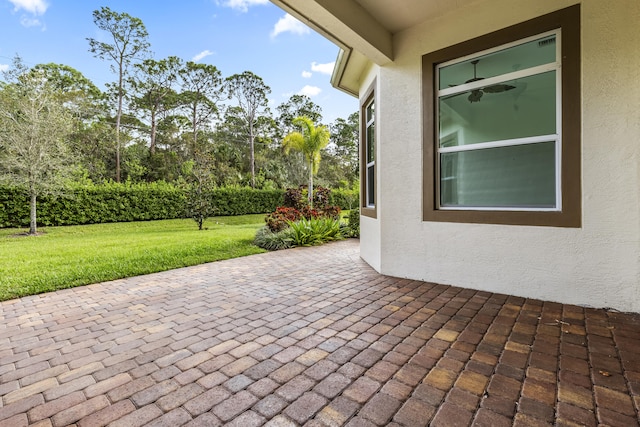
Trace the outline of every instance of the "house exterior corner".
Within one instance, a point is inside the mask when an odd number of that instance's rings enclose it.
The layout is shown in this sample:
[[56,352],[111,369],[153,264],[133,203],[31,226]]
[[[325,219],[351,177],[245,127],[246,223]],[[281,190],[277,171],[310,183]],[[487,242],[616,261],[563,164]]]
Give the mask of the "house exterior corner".
[[640,312],[640,57],[640,3],[634,0],[603,2],[599,0],[520,0],[515,8],[512,0],[480,0],[464,2],[460,8],[433,16],[393,34],[393,61],[382,64],[371,60],[358,79],[358,91],[362,106],[361,118],[366,119],[368,100],[375,99],[375,116],[361,130],[361,173],[364,195],[361,237],[361,256],[382,274],[512,295],[593,307],[609,307],[623,311]]

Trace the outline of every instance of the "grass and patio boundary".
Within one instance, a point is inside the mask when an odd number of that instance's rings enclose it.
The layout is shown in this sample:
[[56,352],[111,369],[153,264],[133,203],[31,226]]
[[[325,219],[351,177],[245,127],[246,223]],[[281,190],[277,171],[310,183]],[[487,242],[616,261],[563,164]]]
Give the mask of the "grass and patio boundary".
[[43,234],[38,236],[20,236],[22,229],[0,229],[0,301],[88,284],[162,271],[265,252],[253,244],[256,231],[265,224],[263,214],[216,217],[206,220],[205,230],[199,231],[191,219],[183,219],[41,228]]

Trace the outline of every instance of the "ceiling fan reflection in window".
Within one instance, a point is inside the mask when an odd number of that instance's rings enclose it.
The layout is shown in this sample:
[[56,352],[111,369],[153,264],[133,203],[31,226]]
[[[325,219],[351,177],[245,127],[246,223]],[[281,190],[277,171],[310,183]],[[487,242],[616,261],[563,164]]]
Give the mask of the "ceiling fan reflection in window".
[[[516,88],[515,86],[501,83],[487,86],[472,90],[468,97],[469,103],[479,102],[484,94],[485,93],[499,93],[511,90]],[[479,59],[470,61],[473,66],[473,71],[474,77],[464,82],[466,84],[482,80],[485,78],[483,77],[477,77],[477,64],[479,63]],[[449,85],[453,87],[458,85]]]

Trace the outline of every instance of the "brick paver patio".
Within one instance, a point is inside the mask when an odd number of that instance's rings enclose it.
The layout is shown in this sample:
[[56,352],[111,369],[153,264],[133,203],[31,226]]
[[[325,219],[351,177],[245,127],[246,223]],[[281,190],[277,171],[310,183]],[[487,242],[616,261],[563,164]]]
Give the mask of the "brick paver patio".
[[0,426],[177,426],[182,425],[291,426],[441,426],[638,425],[640,401],[640,316],[630,315],[381,276],[359,259],[357,241],[351,240],[313,248],[296,249],[231,260],[8,301],[0,304]]

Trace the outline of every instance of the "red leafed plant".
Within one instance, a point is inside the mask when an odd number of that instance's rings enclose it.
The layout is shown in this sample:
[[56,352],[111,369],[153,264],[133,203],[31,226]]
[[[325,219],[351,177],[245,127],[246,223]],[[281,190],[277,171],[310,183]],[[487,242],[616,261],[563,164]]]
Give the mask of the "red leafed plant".
[[331,218],[336,220],[340,218],[340,207],[329,205],[329,200],[330,190],[319,186],[314,191],[314,208],[310,207],[306,202],[304,195],[306,189],[305,185],[300,187],[287,189],[284,200],[286,206],[280,206],[273,212],[266,215],[265,221],[269,229],[274,233],[283,230],[288,227],[290,222],[295,222],[303,219]]
[[288,227],[288,223],[298,221],[302,216],[301,212],[294,208],[290,207],[278,207],[275,211],[271,213],[266,215],[265,220],[267,225],[272,232],[277,232],[282,230]]

